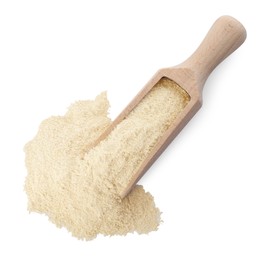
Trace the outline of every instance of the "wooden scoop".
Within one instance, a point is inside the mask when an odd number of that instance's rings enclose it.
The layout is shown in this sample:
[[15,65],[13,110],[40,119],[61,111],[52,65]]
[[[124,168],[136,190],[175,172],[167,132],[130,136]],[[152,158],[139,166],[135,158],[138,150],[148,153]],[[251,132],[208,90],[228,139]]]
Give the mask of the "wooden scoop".
[[205,82],[210,74],[215,68],[220,63],[240,46],[246,40],[246,31],[242,24],[235,19],[229,16],[222,16],[215,22],[198,48],[188,59],[179,65],[174,67],[159,70],[153,77],[114,121],[111,125],[100,137],[95,143],[98,143],[107,137],[110,132],[131,112],[142,99],[156,84],[161,78],[165,77],[170,79],[183,88],[190,95],[190,101],[176,119],[175,123],[171,125],[151,151],[148,157],[143,162],[139,168],[134,174],[131,180],[119,195],[123,198],[129,193],[132,188],[166,148],[182,129],[196,113],[202,105],[202,90]]

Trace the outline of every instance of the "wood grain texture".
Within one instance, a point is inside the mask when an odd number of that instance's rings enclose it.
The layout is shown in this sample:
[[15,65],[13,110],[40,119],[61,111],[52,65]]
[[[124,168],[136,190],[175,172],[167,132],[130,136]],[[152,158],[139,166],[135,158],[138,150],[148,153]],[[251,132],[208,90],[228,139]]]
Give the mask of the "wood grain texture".
[[200,108],[202,104],[202,90],[206,80],[210,74],[215,68],[220,63],[240,46],[246,40],[246,31],[242,24],[231,16],[222,16],[215,22],[198,48],[188,59],[179,65],[169,68],[159,70],[139,93],[135,97],[113,122],[109,128],[105,131],[95,143],[94,145],[105,139],[108,135],[136,106],[161,78],[166,77],[172,80],[184,89],[189,94],[191,99],[183,111],[165,133],[155,146],[154,146],[149,155],[143,162],[133,176],[130,182],[119,195],[123,198],[129,193],[132,188],[179,133]]

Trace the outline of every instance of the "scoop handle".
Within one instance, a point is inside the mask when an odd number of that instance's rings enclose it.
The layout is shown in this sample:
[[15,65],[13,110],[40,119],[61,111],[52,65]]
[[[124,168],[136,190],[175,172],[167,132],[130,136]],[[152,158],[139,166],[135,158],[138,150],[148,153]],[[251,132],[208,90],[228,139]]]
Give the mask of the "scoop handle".
[[243,25],[239,21],[234,18],[230,16],[222,16],[218,18],[212,26],[202,42],[194,53],[185,61],[178,66],[182,68],[185,67],[192,70],[195,74],[196,79],[197,79],[202,87],[210,74],[216,67],[219,64],[239,47],[240,47],[246,38],[246,31]]

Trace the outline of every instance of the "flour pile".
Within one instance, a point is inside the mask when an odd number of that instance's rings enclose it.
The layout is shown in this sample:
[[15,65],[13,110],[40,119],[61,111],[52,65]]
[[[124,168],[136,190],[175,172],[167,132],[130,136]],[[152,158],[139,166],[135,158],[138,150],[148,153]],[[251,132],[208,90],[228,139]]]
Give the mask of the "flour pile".
[[169,79],[163,78],[146,96],[134,110],[110,133],[108,137],[92,148],[82,157],[82,152],[102,134],[110,126],[111,120],[107,117],[109,105],[105,92],[101,94],[93,101],[79,101],[70,106],[65,116],[54,116],[43,121],[35,138],[25,145],[26,165],[28,172],[25,185],[25,189],[28,196],[28,210],[46,214],[53,223],[60,227],[65,227],[77,238],[89,240],[95,238],[98,234],[109,235],[123,235],[135,231],[140,234],[148,233],[157,229],[160,223],[160,211],[155,205],[151,194],[145,192],[142,186],[137,185],[125,199],[121,200],[118,193],[128,182],[134,172],[140,165],[160,138],[187,104],[190,97],[178,86]]

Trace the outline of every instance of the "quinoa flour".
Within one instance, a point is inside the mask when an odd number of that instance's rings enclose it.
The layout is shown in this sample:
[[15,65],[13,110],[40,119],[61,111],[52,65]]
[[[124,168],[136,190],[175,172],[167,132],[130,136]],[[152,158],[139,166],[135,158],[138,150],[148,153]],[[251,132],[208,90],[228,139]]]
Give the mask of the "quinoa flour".
[[94,101],[79,101],[71,105],[67,112],[64,116],[54,116],[42,121],[37,134],[33,140],[27,143],[25,147],[27,174],[25,185],[25,189],[28,196],[28,211],[46,214],[50,220],[59,227],[64,227],[72,233],[76,238],[89,240],[95,238],[98,234],[109,235],[125,235],[130,232],[136,232],[141,234],[156,230],[160,223],[160,211],[155,205],[152,195],[144,190],[141,185],[136,185],[129,195],[121,200],[118,193],[129,181],[133,174],[143,161],[160,138],[187,104],[190,98],[186,92],[169,79],[163,77],[125,119],[102,141],[87,151],[82,158],[81,153],[100,136],[111,123],[108,114],[109,103],[105,93],[100,94]]

